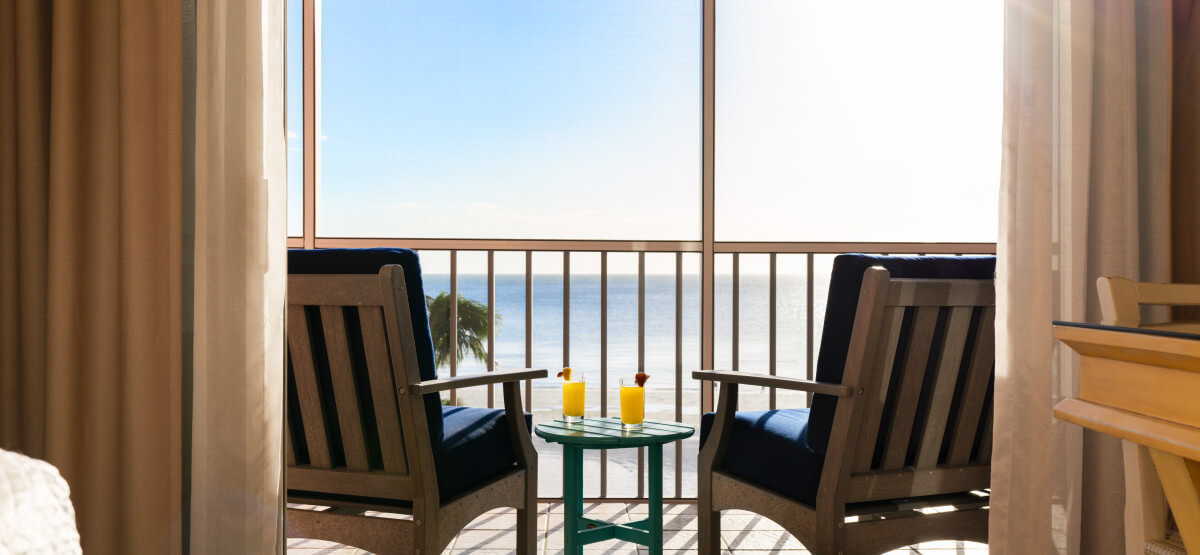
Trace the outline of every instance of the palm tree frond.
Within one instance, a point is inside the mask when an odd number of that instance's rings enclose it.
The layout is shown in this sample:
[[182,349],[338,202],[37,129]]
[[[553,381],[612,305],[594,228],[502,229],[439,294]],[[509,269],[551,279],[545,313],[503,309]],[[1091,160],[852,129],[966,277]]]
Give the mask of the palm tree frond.
[[[468,353],[478,362],[486,362],[487,352],[485,343],[488,337],[487,312],[486,304],[459,295],[457,300],[458,310],[458,334],[453,340],[457,350],[456,362],[461,362]],[[448,364],[451,345],[452,326],[450,321],[451,305],[450,294],[444,291],[434,296],[426,296],[430,330],[435,354],[435,364],[440,367]],[[501,317],[497,313],[495,327],[499,328]]]

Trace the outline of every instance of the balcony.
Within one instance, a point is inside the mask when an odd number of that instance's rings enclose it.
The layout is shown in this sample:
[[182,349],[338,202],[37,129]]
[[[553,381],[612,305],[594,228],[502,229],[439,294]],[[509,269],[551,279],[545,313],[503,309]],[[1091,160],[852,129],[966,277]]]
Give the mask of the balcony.
[[[444,292],[485,305],[489,314],[484,360],[463,359],[453,351],[438,373],[455,377],[500,368],[571,368],[588,375],[587,416],[617,415],[616,379],[643,370],[653,377],[647,384],[647,418],[699,425],[699,416],[714,409],[713,391],[690,379],[690,372],[703,366],[812,380],[833,256],[843,253],[970,255],[995,253],[994,243],[782,243],[713,242],[711,274],[702,273],[702,242],[451,239],[314,239],[317,248],[407,247],[417,249],[422,258],[427,296]],[[597,502],[645,500],[645,459],[643,450],[585,453],[584,472],[599,479],[585,484],[584,497]],[[695,501],[697,435],[664,450],[665,499]],[[539,495],[547,501],[562,500],[561,448],[534,437],[540,461]],[[745,388],[740,399],[742,411],[809,407],[810,395],[767,388]],[[562,399],[557,383],[526,384],[522,391],[526,410],[533,413],[535,425],[559,417]],[[499,400],[494,387],[450,392],[444,401],[456,405],[495,408]],[[713,280],[712,304],[704,303],[701,281]],[[459,335],[453,315],[451,338]],[[294,247],[303,245],[303,238],[292,238]]]
[[[938,26],[930,14],[880,1],[874,28],[848,27],[843,37],[865,32],[888,48],[842,50],[836,64],[808,56],[820,42],[810,38],[863,18],[836,8],[719,2],[506,5],[497,12],[461,10],[426,2],[391,8],[292,0],[289,40],[289,247],[299,249],[401,247],[420,251],[426,295],[471,301],[486,315],[482,346],[463,359],[454,340],[439,375],[459,376],[508,368],[571,368],[588,375],[587,416],[617,415],[616,380],[640,371],[648,372],[646,418],[699,425],[701,415],[715,410],[716,389],[691,379],[693,369],[714,368],[812,380],[822,330],[832,259],[842,253],[971,255],[995,253],[995,185],[998,181],[1000,12],[959,13],[955,25]],[[646,507],[647,456],[643,449],[585,451],[583,497],[599,514],[627,516]],[[695,549],[698,435],[665,447],[663,476],[674,550]],[[545,553],[561,549],[562,448],[536,437]],[[767,519],[738,513],[726,527],[725,547],[735,552],[803,548]],[[478,519],[450,545],[450,551],[512,550],[506,515]],[[520,393],[535,425],[559,417],[562,400],[557,382],[525,383]],[[740,409],[808,408],[812,394],[743,386]],[[494,387],[449,391],[444,403],[492,408],[503,403]],[[964,50],[954,53],[887,20],[893,17],[952,34]],[[974,552],[968,544],[919,545],[907,552]],[[452,302],[448,337],[459,337],[460,302]],[[362,62],[364,54],[398,61],[386,71]],[[529,26],[520,33],[492,26],[499,18]],[[948,79],[941,67],[979,72]],[[974,99],[961,110],[943,103],[950,99]],[[594,546],[625,553],[628,546],[605,542]],[[901,90],[892,85],[908,81],[921,85]],[[298,540],[291,548],[323,546]]]
[[[310,243],[319,248],[374,247],[416,247],[422,256],[424,288],[429,297],[444,292],[487,308],[487,330],[482,361],[450,353],[440,375],[460,376],[502,368],[571,368],[588,375],[587,417],[617,415],[616,379],[640,371],[648,372],[646,418],[682,422],[699,428],[700,414],[714,410],[714,391],[691,379],[691,371],[704,366],[812,380],[821,334],[833,256],[847,252],[954,255],[995,254],[994,243],[766,243],[712,242],[712,265],[703,265],[703,242],[452,239],[315,239]],[[617,522],[647,511],[646,460],[644,450],[585,451],[585,509],[587,516]],[[683,553],[696,549],[697,435],[664,449],[665,549]],[[534,436],[539,460],[539,552],[554,553],[562,551],[562,448]],[[771,520],[742,510],[724,513],[722,539],[730,553],[807,553],[802,544]],[[474,521],[448,546],[446,553],[509,552],[514,548],[512,511],[498,509]],[[561,416],[562,399],[557,380],[545,380],[522,387],[523,404],[537,425]],[[740,411],[809,407],[812,397],[803,393],[745,386],[740,395]],[[986,546],[960,540],[920,544],[893,553],[986,554]],[[494,408],[502,402],[493,388],[470,388],[443,396],[443,403]],[[316,540],[292,539],[288,550],[358,554],[356,549]],[[613,540],[587,546],[604,552],[634,553],[634,544]],[[451,337],[458,337],[458,314],[450,316]],[[711,283],[712,299],[704,299],[704,283]]]

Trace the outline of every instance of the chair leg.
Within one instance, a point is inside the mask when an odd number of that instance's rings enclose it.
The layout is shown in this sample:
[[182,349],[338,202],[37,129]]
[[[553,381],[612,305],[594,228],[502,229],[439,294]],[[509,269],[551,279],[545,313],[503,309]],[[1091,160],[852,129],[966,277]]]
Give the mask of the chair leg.
[[720,555],[722,548],[720,517],[720,511],[712,511],[712,503],[711,492],[702,492],[698,500],[698,545],[700,555]]
[[538,520],[536,509],[517,509],[517,553],[523,555],[531,555],[535,553],[537,546],[537,533],[536,524]]
[[537,477],[535,471],[531,476],[527,468],[524,508],[517,508],[517,553],[523,555],[533,555],[537,547],[537,524],[538,520],[537,497]]
[[842,535],[837,527],[839,522],[844,520],[842,516],[828,513],[833,513],[832,508],[822,513],[819,506],[817,514],[816,529],[813,540],[813,545],[808,546],[814,555],[834,555],[842,552]]
[[413,512],[413,546],[411,552],[415,555],[433,555],[440,552],[438,545],[438,537],[440,528],[438,520],[440,515],[438,509],[430,507],[423,503],[414,503]]

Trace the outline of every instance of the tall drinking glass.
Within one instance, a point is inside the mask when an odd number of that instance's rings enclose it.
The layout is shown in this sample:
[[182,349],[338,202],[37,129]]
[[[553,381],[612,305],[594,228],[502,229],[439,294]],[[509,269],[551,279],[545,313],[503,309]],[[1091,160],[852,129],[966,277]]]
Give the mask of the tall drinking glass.
[[574,373],[569,380],[563,380],[562,388],[563,396],[563,421],[570,423],[583,422],[585,403],[585,396],[586,376],[582,373]]
[[636,378],[620,378],[619,383],[620,411],[622,430],[632,431],[641,429],[644,418],[645,388],[637,383]]

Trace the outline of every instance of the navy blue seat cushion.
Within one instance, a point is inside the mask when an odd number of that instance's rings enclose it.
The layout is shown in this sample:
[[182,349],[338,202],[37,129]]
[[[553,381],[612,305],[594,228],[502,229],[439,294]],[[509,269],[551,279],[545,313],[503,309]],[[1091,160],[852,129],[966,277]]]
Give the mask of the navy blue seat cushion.
[[[814,506],[824,458],[810,448],[807,440],[809,424],[809,409],[781,409],[766,411],[736,411],[725,457],[721,464],[724,471],[755,484],[807,504]],[[715,420],[715,413],[706,413],[701,418],[700,440],[702,446],[708,436]]]
[[[402,267],[405,280],[416,346],[416,353],[420,377],[423,381],[437,378],[436,368],[418,256],[413,250],[396,248],[376,248],[372,249],[322,249],[312,250],[290,249],[288,253],[288,274],[377,274],[384,265],[397,264]],[[428,394],[424,398],[431,443],[436,447],[444,438],[440,395]]]
[[[512,447],[504,409],[490,409],[447,406],[442,408],[445,438],[440,447],[434,451],[440,497],[445,501],[480,484],[513,467],[517,461]],[[526,428],[532,430],[532,415],[525,412]]]
[[[936,256],[914,257],[845,254],[836,257],[833,264],[822,335],[816,369],[816,381],[841,384],[864,272],[872,266],[881,266],[889,271],[892,278],[963,279],[995,279],[995,256]],[[815,394],[812,407],[811,421],[808,431],[808,444],[819,454],[826,454],[836,407],[836,397]]]

